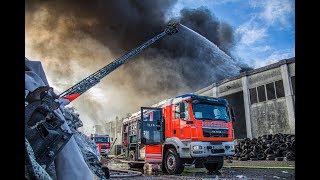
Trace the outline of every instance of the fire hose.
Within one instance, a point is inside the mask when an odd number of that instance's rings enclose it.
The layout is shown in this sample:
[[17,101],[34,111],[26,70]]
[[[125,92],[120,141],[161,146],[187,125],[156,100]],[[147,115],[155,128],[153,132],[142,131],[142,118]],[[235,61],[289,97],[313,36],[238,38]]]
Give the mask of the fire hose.
[[[127,170],[111,169],[110,167],[109,172],[109,177],[112,178],[118,178],[133,177],[142,175],[142,173],[137,171]],[[108,164],[109,163],[114,160],[124,155],[126,153],[122,153],[118,155],[109,160],[108,160],[102,164],[105,168]]]

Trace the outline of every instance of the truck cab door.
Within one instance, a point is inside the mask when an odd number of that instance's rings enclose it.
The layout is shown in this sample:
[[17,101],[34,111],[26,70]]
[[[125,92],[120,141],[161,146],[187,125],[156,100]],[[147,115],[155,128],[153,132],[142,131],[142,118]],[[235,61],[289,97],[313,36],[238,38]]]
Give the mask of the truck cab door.
[[154,145],[161,144],[165,141],[164,140],[163,121],[162,110],[161,108],[156,108],[142,107],[141,110],[140,126],[141,132],[140,137],[141,135],[141,144],[148,145]]
[[163,123],[162,109],[158,108],[142,107],[141,110],[141,116],[139,126],[140,126],[140,130],[141,144],[146,146],[145,147],[145,161],[151,163],[158,163],[162,161],[162,144],[164,141],[164,125],[163,127],[164,121]]

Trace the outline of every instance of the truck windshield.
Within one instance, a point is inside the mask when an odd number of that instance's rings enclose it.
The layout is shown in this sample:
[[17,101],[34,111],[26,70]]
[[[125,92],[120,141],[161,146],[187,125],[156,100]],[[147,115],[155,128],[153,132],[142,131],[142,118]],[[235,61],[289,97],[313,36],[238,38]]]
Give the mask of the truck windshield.
[[94,140],[96,143],[104,143],[109,142],[109,137],[95,137]]
[[198,104],[193,104],[192,106],[195,119],[200,120],[217,120],[224,121],[228,122],[230,119],[228,114],[227,107],[221,105],[209,104],[200,103]]

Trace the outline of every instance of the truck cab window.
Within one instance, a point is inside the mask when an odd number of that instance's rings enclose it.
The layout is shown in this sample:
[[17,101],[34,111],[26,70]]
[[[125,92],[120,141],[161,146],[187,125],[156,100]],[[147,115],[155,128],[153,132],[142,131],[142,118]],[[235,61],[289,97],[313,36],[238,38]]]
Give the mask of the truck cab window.
[[[181,102],[177,104],[174,107],[175,118],[177,119],[181,119],[180,118],[184,120],[185,120],[189,119],[188,112],[188,104],[185,102]],[[184,114],[184,116],[179,116],[182,114]],[[183,107],[183,109],[180,108]]]
[[[183,114],[182,118],[183,117],[182,119],[184,120],[188,120],[189,119],[188,112],[188,104],[185,102],[183,102],[179,103],[183,105],[181,106],[180,105],[180,112],[181,110],[180,114]],[[183,107],[183,109],[181,109],[181,107]]]
[[151,111],[143,115],[143,120],[141,124],[142,130],[142,144],[157,144],[161,143],[162,138],[161,135],[162,131],[163,133],[162,126],[162,116],[161,114],[162,112],[158,110],[154,110],[156,111]]
[[174,110],[175,118],[176,119],[180,118],[180,108],[179,104],[177,104],[174,106]]
[[228,114],[227,107],[225,106],[210,104],[204,104],[200,103],[198,104],[193,104],[192,106],[194,115],[197,120],[219,120],[226,121],[226,122],[230,121],[230,118]]

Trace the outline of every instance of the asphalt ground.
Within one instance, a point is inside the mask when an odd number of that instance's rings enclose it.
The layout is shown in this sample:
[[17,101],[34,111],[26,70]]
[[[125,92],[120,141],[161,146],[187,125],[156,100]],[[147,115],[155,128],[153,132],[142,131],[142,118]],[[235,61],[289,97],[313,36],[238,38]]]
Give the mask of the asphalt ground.
[[[186,166],[183,173],[179,175],[171,175],[160,173],[152,173],[151,175],[143,174],[139,176],[132,177],[118,178],[114,179],[208,179],[206,180],[213,179],[272,179],[295,179],[295,161],[270,161],[266,160],[260,161],[252,161],[250,160],[246,161],[232,160],[232,163],[225,160],[224,167],[216,174],[208,174],[206,168],[194,168],[194,166]],[[131,170],[143,172],[143,169],[133,169],[129,167],[128,162],[121,160],[115,160],[107,165],[111,169],[127,170]]]

